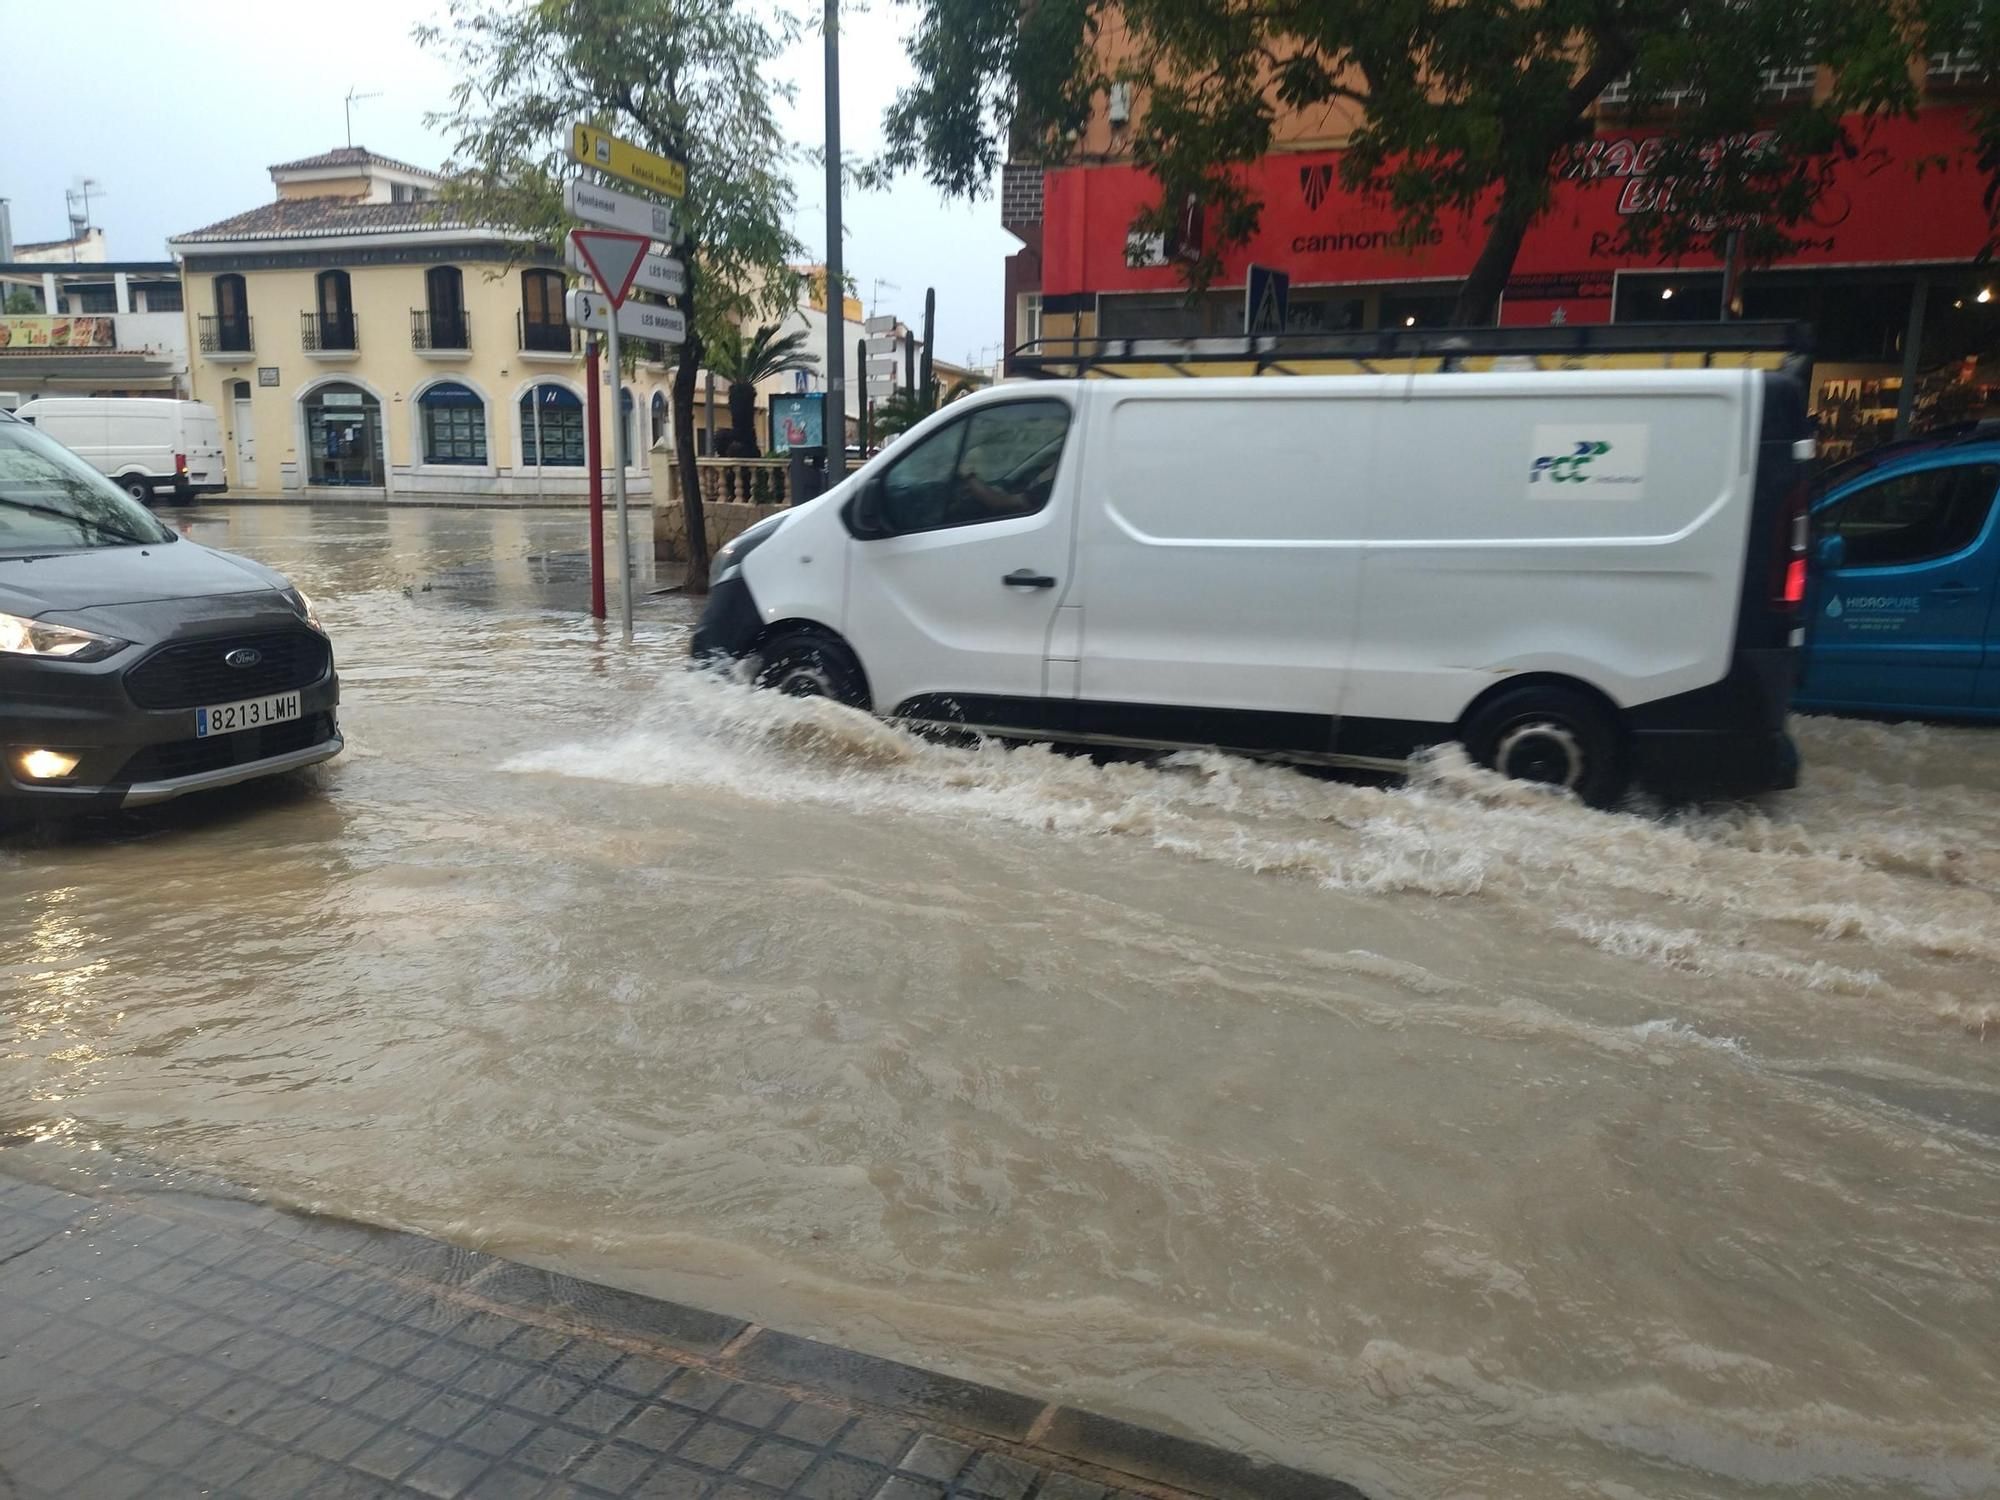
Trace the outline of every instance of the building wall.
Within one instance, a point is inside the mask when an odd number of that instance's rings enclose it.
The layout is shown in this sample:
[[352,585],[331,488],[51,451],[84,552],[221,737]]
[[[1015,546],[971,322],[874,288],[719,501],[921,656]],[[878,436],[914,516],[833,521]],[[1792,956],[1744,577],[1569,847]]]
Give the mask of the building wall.
[[332,178],[313,178],[303,179],[281,178],[276,180],[276,195],[280,200],[293,199],[329,198],[364,199],[371,197],[371,180],[367,175],[358,173],[351,176]]
[[[318,267],[242,271],[255,348],[249,356],[203,353],[195,336],[191,380],[194,398],[210,402],[222,417],[231,489],[260,494],[309,492],[304,398],[329,382],[356,385],[378,401],[385,440],[385,486],[380,490],[359,488],[319,491],[351,498],[425,499],[582,500],[588,486],[585,469],[551,466],[539,471],[524,462],[518,404],[531,385],[551,382],[584,396],[582,357],[520,352],[515,318],[522,306],[521,271],[490,262],[454,261],[447,255],[427,264],[343,267],[349,275],[358,349],[350,353],[306,353],[300,314],[315,310]],[[447,381],[467,386],[484,400],[487,459],[485,466],[425,464],[419,399],[430,386]],[[413,347],[411,312],[427,309],[425,272],[434,264],[458,264],[461,273],[471,350],[427,353]],[[655,388],[671,397],[671,370],[646,363],[626,378],[635,406],[629,489],[648,490],[649,408]],[[197,331],[201,316],[215,314],[214,270],[195,256],[187,262],[185,282],[186,328]],[[238,381],[248,382],[255,439],[256,484],[247,485],[239,471],[234,392]],[[615,454],[608,412],[600,427],[607,467]]]

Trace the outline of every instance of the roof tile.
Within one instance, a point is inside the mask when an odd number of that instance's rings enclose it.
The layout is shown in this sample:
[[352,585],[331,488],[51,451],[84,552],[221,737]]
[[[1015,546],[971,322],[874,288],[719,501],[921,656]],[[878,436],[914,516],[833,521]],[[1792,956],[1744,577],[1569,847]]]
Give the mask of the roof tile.
[[274,173],[344,167],[364,168],[373,164],[435,178],[439,175],[431,170],[375,154],[363,147],[349,146],[332,150],[296,160],[271,166],[268,170]]
[[333,198],[304,198],[279,200],[171,238],[169,244],[180,244],[257,239],[281,239],[383,233],[427,229],[462,229],[472,227],[440,201],[372,203]]

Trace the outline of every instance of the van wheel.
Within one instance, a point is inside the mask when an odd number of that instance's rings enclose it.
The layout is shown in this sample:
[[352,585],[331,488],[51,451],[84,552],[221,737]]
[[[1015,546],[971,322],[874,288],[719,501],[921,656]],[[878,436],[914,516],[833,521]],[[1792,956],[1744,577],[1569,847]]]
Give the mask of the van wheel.
[[1618,802],[1627,784],[1619,732],[1605,711],[1585,694],[1559,687],[1527,687],[1501,694],[1475,712],[1466,723],[1462,741],[1475,761],[1513,779],[1567,788],[1592,807],[1607,808]]
[[869,701],[861,668],[851,652],[838,642],[816,634],[792,633],[775,636],[759,650],[756,684],[790,696],[827,698],[851,707],[868,709]]
[[154,491],[149,480],[140,475],[128,476],[119,482],[129,497],[143,504],[150,503]]

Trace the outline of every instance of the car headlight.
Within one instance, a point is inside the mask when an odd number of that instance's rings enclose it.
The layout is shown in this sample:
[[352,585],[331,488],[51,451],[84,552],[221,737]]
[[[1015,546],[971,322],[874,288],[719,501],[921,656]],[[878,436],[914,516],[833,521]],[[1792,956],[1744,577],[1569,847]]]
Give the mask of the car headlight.
[[0,612],[0,654],[90,662],[101,660],[125,648],[128,642],[74,627],[48,623]]
[[317,615],[316,608],[312,600],[300,589],[294,587],[287,590],[284,596],[308,625],[324,634],[324,629]]
[[712,564],[710,581],[712,587],[726,581],[739,573],[744,559],[778,531],[786,518],[781,514],[755,523],[722,547],[716,554]]

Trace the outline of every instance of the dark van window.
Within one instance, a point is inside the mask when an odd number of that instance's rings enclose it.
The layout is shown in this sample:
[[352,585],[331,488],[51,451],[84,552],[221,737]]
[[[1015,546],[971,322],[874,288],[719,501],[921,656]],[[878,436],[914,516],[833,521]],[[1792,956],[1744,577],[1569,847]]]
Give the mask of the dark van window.
[[1815,519],[1817,536],[1838,534],[1845,540],[1845,567],[1884,567],[1914,564],[1948,556],[1970,546],[1980,534],[2000,485],[2000,464],[1984,463],[1931,468],[1881,480],[1822,510]]
[[923,439],[884,473],[881,510],[890,530],[899,534],[1035,514],[1049,502],[1067,433],[1069,410],[1060,400],[1030,400],[987,407]]

